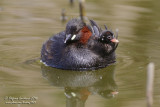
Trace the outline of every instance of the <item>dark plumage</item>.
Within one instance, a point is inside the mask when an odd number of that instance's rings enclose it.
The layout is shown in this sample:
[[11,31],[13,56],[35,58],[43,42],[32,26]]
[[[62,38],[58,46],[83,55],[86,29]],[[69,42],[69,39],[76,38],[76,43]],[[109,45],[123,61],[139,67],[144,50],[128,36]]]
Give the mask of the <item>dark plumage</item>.
[[95,29],[100,29],[97,25],[95,26],[96,23],[93,21],[91,22],[92,28],[81,21],[82,20],[77,19],[73,19],[68,22],[66,26],[66,30],[55,35],[50,38],[43,44],[41,52],[41,58],[42,62],[49,66],[62,69],[82,70],[94,69],[107,66],[107,65],[115,62],[115,55],[114,51],[110,52],[115,48],[115,43],[111,42],[111,43],[106,42],[102,40],[103,36],[107,36],[100,30],[96,30],[95,32]]

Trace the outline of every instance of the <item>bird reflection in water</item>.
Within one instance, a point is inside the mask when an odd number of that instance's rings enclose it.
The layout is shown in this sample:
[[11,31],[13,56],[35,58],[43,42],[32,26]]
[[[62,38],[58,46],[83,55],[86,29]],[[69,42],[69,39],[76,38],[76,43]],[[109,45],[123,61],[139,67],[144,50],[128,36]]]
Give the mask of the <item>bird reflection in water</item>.
[[85,107],[85,103],[89,95],[92,95],[97,94],[105,98],[113,98],[117,93],[118,95],[117,86],[114,79],[115,65],[111,65],[105,68],[96,70],[94,71],[72,71],[62,70],[46,66],[43,63],[41,67],[43,77],[47,79],[53,86],[60,87],[64,87],[64,93],[66,97],[66,107]]

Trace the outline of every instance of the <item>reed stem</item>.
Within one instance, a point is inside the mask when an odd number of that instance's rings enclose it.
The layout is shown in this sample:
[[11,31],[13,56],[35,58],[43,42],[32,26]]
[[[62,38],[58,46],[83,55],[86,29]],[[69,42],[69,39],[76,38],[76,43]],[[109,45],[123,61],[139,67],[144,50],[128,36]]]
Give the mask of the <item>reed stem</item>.
[[84,21],[84,18],[86,14],[85,9],[85,5],[84,7],[85,0],[79,0],[79,5],[80,17],[81,20]]
[[147,73],[147,87],[146,91],[147,101],[147,107],[152,107],[153,101],[153,94],[152,96],[153,92],[153,88],[154,74],[154,63],[150,63],[148,64]]

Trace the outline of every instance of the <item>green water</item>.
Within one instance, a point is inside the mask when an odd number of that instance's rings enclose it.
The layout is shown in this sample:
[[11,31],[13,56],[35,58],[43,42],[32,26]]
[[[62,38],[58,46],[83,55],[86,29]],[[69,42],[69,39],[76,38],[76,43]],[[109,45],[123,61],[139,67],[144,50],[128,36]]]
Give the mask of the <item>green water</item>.
[[[101,27],[105,24],[114,31],[117,27],[119,30],[119,39],[120,43],[116,51],[117,55],[117,64],[96,71],[82,72],[76,72],[53,69],[43,66],[39,61],[41,47],[44,41],[48,39],[53,34],[55,34],[65,29],[65,24],[60,21],[61,12],[62,8],[65,8],[68,20],[79,16],[78,2],[76,1],[73,7],[71,7],[68,0],[5,0],[1,0],[0,5],[0,106],[3,107],[85,107],[146,107],[146,68],[149,62],[155,62],[155,75],[154,82],[153,103],[153,107],[159,107],[160,103],[160,51],[160,6],[160,1],[156,0],[90,0],[86,0],[85,7],[86,5],[86,14],[89,19],[94,19]],[[15,102],[16,104],[6,104]],[[19,104],[24,102],[26,104]]]

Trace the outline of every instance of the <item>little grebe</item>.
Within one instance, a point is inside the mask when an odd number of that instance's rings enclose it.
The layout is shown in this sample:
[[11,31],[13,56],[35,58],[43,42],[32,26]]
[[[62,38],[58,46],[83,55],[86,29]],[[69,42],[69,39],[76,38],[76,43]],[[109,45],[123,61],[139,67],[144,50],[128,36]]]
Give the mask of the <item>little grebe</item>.
[[115,49],[116,49],[118,45],[118,41],[112,32],[106,29],[103,32],[101,29],[93,20],[90,20],[91,26],[88,25],[79,19],[73,19],[68,22],[66,26],[66,30],[59,33],[51,37],[43,44],[41,52],[41,58],[42,62],[49,66],[61,69],[80,70],[91,70],[104,67],[115,62]]

